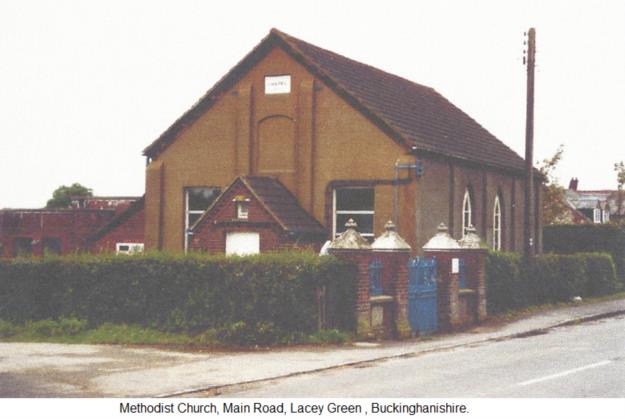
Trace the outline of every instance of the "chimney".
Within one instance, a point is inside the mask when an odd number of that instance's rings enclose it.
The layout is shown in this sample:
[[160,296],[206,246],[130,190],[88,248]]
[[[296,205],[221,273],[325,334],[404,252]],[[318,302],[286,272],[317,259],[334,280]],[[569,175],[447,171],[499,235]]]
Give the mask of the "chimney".
[[578,178],[571,178],[568,189],[570,190],[577,191],[578,185]]

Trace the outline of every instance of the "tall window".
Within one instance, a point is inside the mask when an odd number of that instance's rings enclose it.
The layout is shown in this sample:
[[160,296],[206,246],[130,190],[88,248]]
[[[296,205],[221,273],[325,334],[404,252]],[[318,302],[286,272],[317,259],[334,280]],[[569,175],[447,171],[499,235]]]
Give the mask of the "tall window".
[[499,196],[495,196],[495,200],[493,214],[493,246],[492,246],[494,250],[501,250],[501,246],[502,240],[501,242],[502,228],[502,219],[501,206]]
[[220,188],[194,187],[185,189],[185,205],[184,226],[185,230],[184,235],[184,248],[186,252],[189,246],[190,237],[189,230],[204,212],[217,197],[220,192]]
[[473,217],[472,208],[471,195],[469,189],[466,189],[463,201],[462,224],[462,236],[466,235],[468,227],[473,225]]
[[373,237],[374,210],[374,187],[347,187],[334,189],[333,200],[333,233],[335,237],[345,231],[345,224],[350,218],[357,222],[359,233],[365,237]]
[[601,223],[601,209],[595,208],[593,211],[593,219],[594,223]]

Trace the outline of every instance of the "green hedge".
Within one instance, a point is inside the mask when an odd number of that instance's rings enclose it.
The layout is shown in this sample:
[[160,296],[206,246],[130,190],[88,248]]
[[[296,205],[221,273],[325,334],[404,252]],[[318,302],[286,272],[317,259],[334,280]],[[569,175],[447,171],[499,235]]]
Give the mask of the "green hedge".
[[609,294],[623,288],[616,276],[615,266],[611,256],[606,253],[583,253],[572,255],[564,255],[548,254],[537,256],[531,264],[518,254],[492,252],[487,255],[486,266],[486,279],[488,312],[494,314],[531,305],[569,301],[575,296],[588,297]]
[[245,257],[201,256],[175,257],[160,255],[129,257],[75,257],[51,259],[25,259],[0,262],[0,318],[15,323],[47,319],[70,318],[85,319],[91,328],[106,323],[135,324],[172,332],[177,331],[196,333],[209,329],[217,329],[221,333],[247,336],[258,332],[271,341],[297,334],[314,332],[317,328],[316,289],[326,285],[328,294],[333,296],[328,312],[333,327],[344,330],[354,330],[356,268],[351,264],[333,258],[304,253],[283,253]]
[[570,254],[588,252],[603,252],[611,254],[615,263],[618,277],[625,281],[625,226],[612,224],[596,224],[592,225],[557,225],[545,226],[543,230],[543,245],[544,251],[559,254]]

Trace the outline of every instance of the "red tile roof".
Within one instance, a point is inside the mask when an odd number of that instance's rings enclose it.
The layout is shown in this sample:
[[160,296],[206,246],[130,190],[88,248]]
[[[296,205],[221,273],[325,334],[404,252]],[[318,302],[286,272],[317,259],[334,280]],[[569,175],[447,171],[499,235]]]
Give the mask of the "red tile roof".
[[256,176],[239,177],[229,186],[222,193],[204,213],[190,229],[195,230],[209,217],[212,209],[217,207],[219,201],[238,183],[242,183],[284,230],[290,233],[301,234],[327,235],[326,229],[298,204],[297,200],[291,192],[275,178]]

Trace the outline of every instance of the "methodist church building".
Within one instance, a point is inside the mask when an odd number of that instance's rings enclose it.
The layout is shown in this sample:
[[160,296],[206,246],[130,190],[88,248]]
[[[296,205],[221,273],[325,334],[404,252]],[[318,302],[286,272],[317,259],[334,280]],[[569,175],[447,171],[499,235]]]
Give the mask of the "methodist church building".
[[[311,246],[315,248],[344,231],[347,220],[356,220],[360,234],[371,239],[383,233],[386,221],[394,220],[399,233],[418,254],[423,244],[436,233],[438,225],[444,221],[453,237],[461,238],[471,224],[485,243],[495,250],[522,251],[524,236],[524,160],[495,136],[433,89],[345,57],[272,29],[268,35],[143,152],[147,158],[145,206],[145,249],[178,252],[198,249],[213,253],[253,253],[291,246]],[[540,251],[541,241],[540,186],[535,186],[535,244]]]

